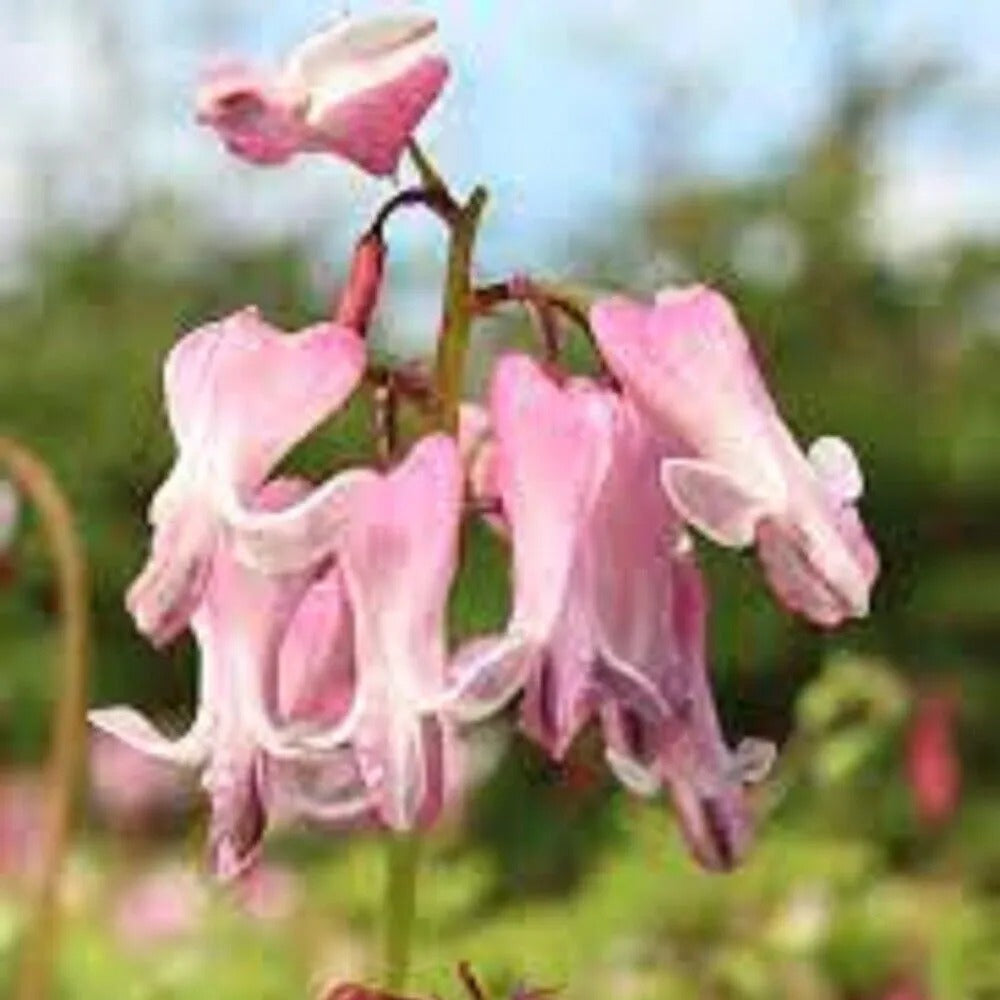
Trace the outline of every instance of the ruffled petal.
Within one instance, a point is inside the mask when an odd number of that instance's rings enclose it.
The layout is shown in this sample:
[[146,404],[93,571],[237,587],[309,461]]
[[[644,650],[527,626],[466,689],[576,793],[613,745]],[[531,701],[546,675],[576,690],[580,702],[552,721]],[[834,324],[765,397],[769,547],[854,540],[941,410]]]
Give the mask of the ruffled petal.
[[129,707],[117,706],[108,708],[92,710],[87,715],[91,725],[128,745],[132,749],[159,760],[185,767],[196,768],[202,766],[208,758],[211,750],[211,719],[207,712],[200,713],[187,733],[177,738],[171,738],[162,733],[144,716]]
[[597,303],[591,315],[595,336],[609,366],[655,428],[671,439],[673,452],[664,463],[661,479],[672,502],[688,522],[720,544],[741,547],[756,541],[768,581],[778,597],[793,610],[822,625],[836,625],[848,617],[866,615],[878,560],[851,507],[863,490],[863,478],[850,446],[836,438],[820,438],[806,458],[782,419],[758,370],[747,338],[732,307],[716,291],[698,286],[661,295],[653,307],[614,298]]
[[691,459],[665,459],[660,466],[661,482],[672,505],[689,524],[714,542],[725,547],[742,548],[753,543],[758,523],[770,513],[768,500],[750,493],[723,469],[708,462]]

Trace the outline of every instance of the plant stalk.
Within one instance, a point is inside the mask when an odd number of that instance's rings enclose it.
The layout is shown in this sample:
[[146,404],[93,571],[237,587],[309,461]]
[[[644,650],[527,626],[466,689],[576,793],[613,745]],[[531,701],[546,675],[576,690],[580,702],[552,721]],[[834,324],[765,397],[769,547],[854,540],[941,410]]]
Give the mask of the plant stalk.
[[384,914],[385,923],[384,972],[385,988],[391,993],[399,993],[405,988],[411,960],[413,934],[416,912],[416,893],[420,840],[416,833],[390,835],[387,852],[387,872]]
[[86,685],[89,648],[88,584],[86,565],[70,505],[48,467],[30,451],[8,437],[0,436],[0,463],[7,466],[17,486],[37,509],[47,545],[57,573],[61,625],[56,667],[59,684],[55,699],[47,782],[48,793],[42,842],[42,863],[33,906],[22,944],[22,954],[14,995],[17,1000],[43,1000],[51,992],[58,932],[58,888],[69,843],[74,787],[85,734]]

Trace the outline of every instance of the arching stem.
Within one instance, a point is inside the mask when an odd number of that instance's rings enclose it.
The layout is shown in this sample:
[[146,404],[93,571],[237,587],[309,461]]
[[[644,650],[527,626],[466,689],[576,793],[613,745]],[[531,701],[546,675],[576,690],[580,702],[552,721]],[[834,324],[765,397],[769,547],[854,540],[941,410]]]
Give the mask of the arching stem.
[[58,887],[69,843],[74,786],[83,743],[89,646],[88,585],[85,560],[70,505],[47,466],[30,451],[9,438],[0,435],[0,463],[7,467],[17,487],[36,509],[57,574],[61,620],[57,664],[58,681],[46,785],[48,793],[42,844],[42,864],[34,904],[23,940],[21,960],[14,996],[17,1000],[43,1000],[50,992],[55,963],[58,928]]

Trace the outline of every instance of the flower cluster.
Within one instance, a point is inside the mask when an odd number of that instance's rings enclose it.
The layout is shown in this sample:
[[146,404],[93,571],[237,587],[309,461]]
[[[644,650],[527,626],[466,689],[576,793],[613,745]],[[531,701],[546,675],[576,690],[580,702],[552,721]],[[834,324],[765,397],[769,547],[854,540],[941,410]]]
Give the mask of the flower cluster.
[[[139,629],[159,646],[191,629],[201,651],[199,711],[189,732],[173,741],[127,707],[94,711],[91,722],[143,752],[198,769],[211,802],[210,851],[216,873],[231,880],[250,868],[269,820],[306,819],[337,827],[373,825],[399,831],[430,824],[464,787],[463,749],[467,727],[519,700],[520,728],[558,759],[587,725],[601,728],[609,767],[626,786],[644,797],[669,791],[695,858],[711,869],[729,868],[744,856],[753,828],[746,787],[767,773],[773,748],[757,739],[726,745],[709,685],[706,642],[708,603],[690,529],[725,547],[755,549],[772,592],[791,610],[826,628],[866,614],[878,563],[856,510],[863,479],[849,445],[828,436],[802,452],[772,401],[737,315],[722,294],[702,286],[664,292],[653,303],[599,295],[584,303],[523,277],[478,289],[471,280],[472,240],[484,195],[460,205],[413,142],[412,132],[441,89],[449,70],[434,48],[434,23],[408,16],[360,22],[347,18],[302,46],[275,76],[230,61],[211,69],[198,96],[198,113],[233,153],[254,163],[278,164],[301,152],[336,153],[375,175],[393,172],[408,146],[423,183],[393,196],[359,244],[350,279],[332,320],[285,334],[251,307],[189,333],[169,352],[164,373],[166,408],[177,447],[176,463],[151,503],[152,551],[126,601]],[[388,370],[366,352],[365,332],[382,284],[387,219],[404,204],[428,207],[450,228],[452,248],[436,368]],[[483,517],[510,546],[512,610],[502,631],[448,644],[445,611],[460,559],[460,529],[466,517]],[[378,459],[316,485],[275,474],[288,453],[357,391],[372,399]],[[474,316],[508,301],[524,301],[540,319],[544,357],[510,351],[494,362],[485,403],[459,402],[455,389]],[[560,323],[568,316],[590,336],[603,365],[599,375],[573,374],[560,364]],[[421,407],[433,430],[400,442],[393,416],[401,402]]]

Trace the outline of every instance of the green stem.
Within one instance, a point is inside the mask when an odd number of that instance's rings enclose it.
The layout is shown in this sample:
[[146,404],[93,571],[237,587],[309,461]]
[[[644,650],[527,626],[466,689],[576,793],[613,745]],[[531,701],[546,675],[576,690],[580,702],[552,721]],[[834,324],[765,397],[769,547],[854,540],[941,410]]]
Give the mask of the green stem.
[[437,349],[435,378],[440,404],[440,429],[452,435],[457,434],[459,407],[462,394],[471,327],[475,312],[475,306],[471,273],[474,248],[479,226],[488,197],[487,190],[477,186],[466,204],[460,208],[452,228],[449,248],[442,327]]
[[407,146],[407,150],[424,188],[441,194],[454,204],[455,200],[442,177],[415,139],[411,139]]
[[387,852],[387,874],[385,898],[385,950],[384,954],[385,972],[385,988],[392,993],[398,993],[405,988],[410,963],[416,907],[416,888],[420,841],[416,833],[390,835]]
[[58,679],[47,781],[46,817],[41,846],[42,863],[33,908],[23,942],[21,963],[14,995],[18,1000],[44,1000],[51,990],[58,928],[58,886],[69,843],[74,783],[83,747],[89,641],[88,587],[85,561],[70,505],[47,466],[27,449],[10,439],[0,435],[0,462],[8,467],[19,489],[31,500],[38,514],[50,553],[57,570],[61,619],[57,666]]

